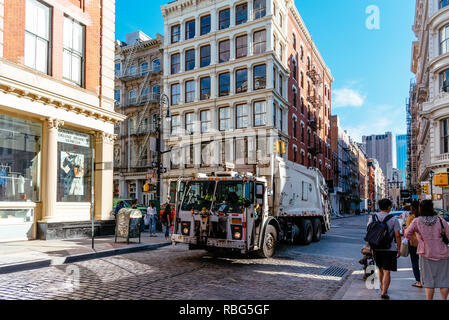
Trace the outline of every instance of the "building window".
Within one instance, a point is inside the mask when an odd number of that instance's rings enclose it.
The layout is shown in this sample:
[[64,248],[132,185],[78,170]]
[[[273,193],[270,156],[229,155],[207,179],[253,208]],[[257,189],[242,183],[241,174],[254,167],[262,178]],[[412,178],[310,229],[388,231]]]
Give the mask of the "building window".
[[296,164],[297,160],[297,156],[298,150],[296,146],[293,146],[293,151],[292,149],[293,153],[293,162],[295,162]]
[[121,63],[115,63],[115,77],[120,77],[121,75]]
[[25,59],[24,64],[29,67],[41,72],[48,74],[49,72],[50,42],[50,19],[51,9],[40,2],[35,0],[27,0],[26,3],[25,26]]
[[128,98],[129,96],[128,104],[131,105],[136,103],[136,92],[135,90],[131,90],[129,93],[129,94]]
[[171,117],[171,134],[176,136],[176,135],[180,134],[181,122],[181,120],[180,115],[175,115]]
[[204,35],[210,32],[211,30],[211,17],[212,16],[208,15],[200,18],[200,34],[203,35]]
[[282,97],[283,95],[283,78],[281,74],[279,74],[279,92]]
[[259,102],[255,102],[254,105],[254,113],[253,111],[254,117],[254,125],[255,127],[259,126],[263,126],[266,125],[266,103],[265,101],[261,101]]
[[176,25],[171,27],[171,44],[176,43],[180,41],[180,25]]
[[[42,129],[42,124],[40,123],[0,114],[0,201],[12,202],[21,201],[29,201],[36,202],[40,201],[41,171]],[[2,209],[0,212],[0,220],[2,220],[2,225],[15,224],[18,222],[18,218],[23,218],[27,222],[28,217],[24,216],[18,216],[14,217],[16,211],[18,215],[23,212],[13,210],[9,211]],[[14,219],[7,219],[11,214]]]
[[254,9],[254,19],[259,19],[266,16],[266,0],[254,0],[253,11]]
[[296,117],[293,117],[293,137],[296,138],[297,138],[297,121]]
[[84,49],[85,27],[76,21],[68,17],[64,17],[64,38],[63,61],[63,78],[76,84],[82,87],[83,83],[84,57]]
[[90,202],[92,193],[92,177],[93,169],[92,165],[93,155],[93,136],[77,131],[65,129],[58,129],[58,166],[59,170],[56,202]]
[[301,113],[304,114],[304,99],[302,96],[300,100],[301,106]]
[[281,29],[283,26],[283,16],[279,11],[279,25]]
[[210,65],[210,49],[211,49],[210,45],[208,45],[200,48],[200,54],[201,58],[200,65],[201,67],[205,67]]
[[300,84],[303,89],[304,89],[304,74],[301,70],[300,77]]
[[247,35],[243,35],[243,36],[236,37],[235,42],[236,40],[236,58],[245,57],[247,56]]
[[292,45],[294,50],[296,51],[296,35],[294,34],[292,34]]
[[154,85],[156,86],[153,86],[152,90],[153,94],[159,95],[160,93],[160,86],[158,85]]
[[202,133],[207,132],[210,130],[210,111],[208,110],[203,110],[200,115],[201,117],[201,131]]
[[245,104],[241,104],[236,106],[236,127],[237,129],[246,128],[248,127],[248,106]]
[[195,82],[192,80],[185,82],[185,101],[186,103],[193,102],[195,99]]
[[283,111],[281,107],[280,107],[277,109],[278,113],[278,117],[277,115],[278,122],[278,126],[277,126],[279,130],[283,131]]
[[224,9],[226,10],[221,10],[219,13],[219,30],[222,30],[228,28],[230,25],[230,9]]
[[303,63],[304,59],[304,49],[302,45],[300,48],[300,59]]
[[145,62],[141,64],[140,69],[141,75],[144,76],[148,73],[148,62]]
[[246,92],[248,88],[247,69],[241,69],[236,71],[236,93],[239,93]]
[[204,110],[200,112],[201,122],[201,132],[204,133],[209,131],[211,127],[211,123],[210,112],[209,110]]
[[297,65],[296,60],[292,59],[292,73],[294,80],[297,80]]
[[160,67],[161,63],[160,65],[160,59],[156,59],[152,61],[152,70],[156,72],[159,72],[161,70]]
[[265,52],[266,50],[266,32],[265,30],[261,30],[254,33],[254,54],[260,54]]
[[121,93],[120,89],[116,89],[114,92],[114,98],[116,102],[120,102],[121,98]]
[[201,100],[206,100],[210,98],[211,90],[210,81],[210,77],[205,77],[200,79],[200,84]]
[[443,54],[449,52],[449,25],[447,25],[440,29],[440,54]]
[[130,65],[129,74],[129,75],[134,76],[138,75],[137,74],[137,69],[136,65],[132,65],[131,67]]
[[277,39],[275,35],[273,35],[273,50],[276,54],[277,48]]
[[440,121],[441,125],[441,149],[440,153],[442,154],[445,153],[449,153],[449,118],[447,118]]
[[440,91],[447,92],[449,92],[449,81],[448,83],[449,77],[449,69],[446,70],[440,73]]
[[225,40],[220,42],[219,43],[219,63],[221,63],[226,62],[230,60],[230,40]]
[[293,88],[292,93],[293,98],[292,100],[294,101],[292,101],[294,109],[295,108],[297,108],[297,92],[296,88]]
[[253,71],[254,79],[254,90],[263,89],[265,89],[266,85],[266,66],[264,63],[263,65],[259,65],[254,67]]
[[449,0],[439,0],[439,7],[440,9],[449,5]]
[[300,136],[301,142],[305,143],[304,142],[305,138],[305,131],[304,133],[305,128],[303,123],[301,123],[301,138]]
[[194,126],[195,116],[193,112],[189,113],[186,113],[185,116],[185,129],[188,134],[189,134],[194,132]]
[[219,109],[219,130],[222,131],[230,130],[231,120],[231,115],[230,108],[228,107],[223,107]]
[[219,75],[219,96],[225,96],[229,95],[230,89],[230,73],[224,73]]
[[193,49],[189,50],[188,49],[185,53],[185,69],[186,71],[193,70],[195,67],[195,50]]
[[172,105],[176,105],[179,104],[180,94],[180,84],[175,84],[171,85],[171,103]]
[[304,165],[305,163],[305,154],[301,149],[301,164]]
[[186,21],[185,28],[185,38],[186,40],[194,38],[195,34],[195,20],[191,20],[187,22]]
[[180,54],[178,53],[171,55],[171,74],[175,74],[179,73],[180,69]]
[[248,16],[247,2],[243,4],[239,5],[236,6],[236,25],[238,25],[247,22]]

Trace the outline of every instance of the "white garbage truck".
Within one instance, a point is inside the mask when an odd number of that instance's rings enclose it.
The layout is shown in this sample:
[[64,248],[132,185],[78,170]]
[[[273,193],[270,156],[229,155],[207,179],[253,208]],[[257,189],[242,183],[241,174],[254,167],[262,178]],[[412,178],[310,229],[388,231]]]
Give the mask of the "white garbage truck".
[[285,160],[280,157],[273,157],[267,163],[258,165],[256,175],[232,171],[216,172],[210,175],[196,174],[192,177],[178,179],[173,232],[171,239],[173,243],[187,243],[191,249],[205,249],[209,251],[220,249],[238,250],[242,253],[256,252],[263,257],[270,257],[274,254],[278,241],[307,244],[320,241],[321,235],[330,229],[331,209],[326,182],[320,171],[315,168],[310,168]]

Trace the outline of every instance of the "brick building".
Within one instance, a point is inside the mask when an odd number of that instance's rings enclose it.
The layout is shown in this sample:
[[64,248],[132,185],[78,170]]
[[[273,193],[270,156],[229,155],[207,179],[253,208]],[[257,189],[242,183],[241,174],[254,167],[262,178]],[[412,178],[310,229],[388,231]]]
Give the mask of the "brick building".
[[111,226],[112,194],[114,125],[125,118],[114,111],[114,34],[115,6],[112,0],[95,1],[75,0],[2,0],[0,6],[0,92],[0,241],[38,238],[43,239],[77,237],[90,233],[89,222],[93,213],[98,229],[101,233]]
[[331,130],[331,90],[333,78],[330,72],[314,43],[295,5],[291,1],[288,13],[288,43],[287,50],[289,73],[288,87],[289,109],[288,122],[289,138],[289,160],[311,167],[319,168],[327,182],[333,179],[332,167]]

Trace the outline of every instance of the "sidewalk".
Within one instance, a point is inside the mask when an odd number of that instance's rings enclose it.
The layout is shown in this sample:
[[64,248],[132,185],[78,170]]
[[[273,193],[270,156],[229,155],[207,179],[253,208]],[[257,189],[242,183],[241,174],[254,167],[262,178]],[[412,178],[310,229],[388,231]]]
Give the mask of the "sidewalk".
[[[398,261],[398,272],[391,272],[391,283],[388,292],[391,300],[426,300],[425,289],[417,288],[411,286],[415,281],[411,266],[410,258],[401,257]],[[337,293],[333,299],[334,300],[382,300],[380,297],[380,290],[376,289],[368,289],[363,278],[363,270],[361,265],[360,267],[360,271],[353,271],[346,283]],[[435,290],[434,300],[441,300],[440,294],[438,289]]]
[[0,243],[0,274],[33,269],[68,263],[133,252],[147,250],[153,250],[165,246],[170,245],[172,241],[166,241],[163,233],[157,233],[157,237],[149,237],[149,232],[143,232],[141,236],[141,244],[138,243],[138,238],[131,238],[129,244],[126,243],[126,239],[118,238],[115,244],[115,236],[110,236],[96,237],[94,243],[94,249],[92,249],[92,243],[91,239],[48,240],[40,240],[9,242]]

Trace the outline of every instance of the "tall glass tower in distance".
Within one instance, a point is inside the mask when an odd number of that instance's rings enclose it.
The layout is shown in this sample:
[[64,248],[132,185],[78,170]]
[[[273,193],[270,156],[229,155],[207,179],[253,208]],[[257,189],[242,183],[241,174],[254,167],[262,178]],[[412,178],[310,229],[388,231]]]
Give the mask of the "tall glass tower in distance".
[[397,135],[396,138],[397,168],[401,170],[402,174],[402,181],[405,182],[406,180],[406,162],[408,161],[407,156],[407,136],[408,135],[405,134],[401,135]]

